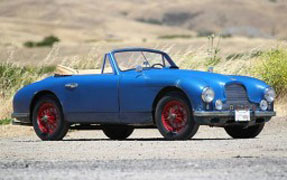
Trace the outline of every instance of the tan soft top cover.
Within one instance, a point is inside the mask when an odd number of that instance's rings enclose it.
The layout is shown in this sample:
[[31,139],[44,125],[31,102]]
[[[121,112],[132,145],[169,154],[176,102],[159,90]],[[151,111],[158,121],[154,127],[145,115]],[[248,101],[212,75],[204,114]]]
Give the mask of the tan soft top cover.
[[60,75],[75,75],[79,74],[77,75],[84,74],[101,74],[101,69],[88,69],[78,70],[65,66],[61,65],[57,65],[55,72],[55,74]]

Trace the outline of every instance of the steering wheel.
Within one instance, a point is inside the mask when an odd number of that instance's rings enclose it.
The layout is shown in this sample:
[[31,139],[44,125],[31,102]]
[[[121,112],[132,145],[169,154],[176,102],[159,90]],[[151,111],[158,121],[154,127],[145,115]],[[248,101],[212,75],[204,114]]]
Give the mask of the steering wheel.
[[151,68],[154,68],[156,66],[161,66],[163,69],[165,66],[159,63],[156,63],[152,65]]

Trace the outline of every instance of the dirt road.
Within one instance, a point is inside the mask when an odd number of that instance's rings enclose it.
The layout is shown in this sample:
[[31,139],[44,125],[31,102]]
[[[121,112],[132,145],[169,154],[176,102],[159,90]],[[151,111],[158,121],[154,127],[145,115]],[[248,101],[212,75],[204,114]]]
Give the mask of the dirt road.
[[[57,179],[148,179],[190,179],[192,178],[201,179],[287,179],[287,117],[277,118],[272,119],[265,127],[262,133],[256,139],[244,139],[236,140],[229,137],[222,128],[217,128],[201,127],[193,140],[187,141],[164,141],[156,129],[142,129],[136,130],[132,136],[126,141],[116,141],[108,140],[100,130],[94,131],[74,131],[70,132],[63,141],[55,142],[42,142],[35,136],[30,127],[15,127],[7,126],[1,128],[1,133],[7,135],[0,137],[0,179],[48,179],[50,178]],[[16,136],[12,136],[11,131],[17,131]]]

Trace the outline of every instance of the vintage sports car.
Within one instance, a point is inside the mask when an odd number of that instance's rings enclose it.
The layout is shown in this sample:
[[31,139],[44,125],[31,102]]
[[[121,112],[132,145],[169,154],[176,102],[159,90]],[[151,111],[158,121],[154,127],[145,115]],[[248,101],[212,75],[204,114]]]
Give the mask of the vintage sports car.
[[229,135],[235,138],[252,138],[257,136],[263,129],[265,123],[275,115],[274,108],[275,91],[269,85],[257,79],[244,76],[227,75],[191,70],[181,70],[166,53],[158,50],[139,48],[131,48],[114,50],[104,55],[101,71],[86,70],[84,73],[64,66],[59,66],[55,75],[26,86],[19,90],[14,97],[13,104],[14,112],[11,116],[16,119],[13,123],[24,124],[32,124],[37,135],[43,140],[61,140],[66,134],[71,125],[98,125],[110,139],[126,139],[136,127],[151,125],[156,126],[164,138],[171,140],[186,140],[195,135],[200,125],[205,125],[223,127]]

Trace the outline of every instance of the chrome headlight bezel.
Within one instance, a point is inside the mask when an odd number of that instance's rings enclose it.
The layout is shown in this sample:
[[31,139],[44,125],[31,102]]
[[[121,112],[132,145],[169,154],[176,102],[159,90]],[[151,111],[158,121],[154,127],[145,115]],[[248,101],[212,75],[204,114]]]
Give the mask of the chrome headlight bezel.
[[201,97],[204,102],[209,103],[213,101],[215,96],[215,94],[212,88],[208,87],[205,87],[202,92],[202,93]]
[[271,103],[275,100],[276,96],[275,90],[271,87],[267,87],[269,88],[266,88],[264,93],[264,97],[267,101],[267,102]]

